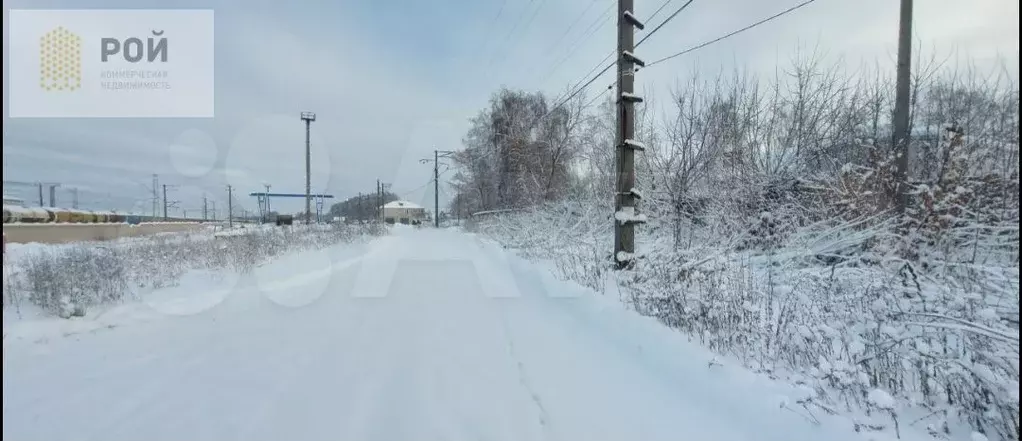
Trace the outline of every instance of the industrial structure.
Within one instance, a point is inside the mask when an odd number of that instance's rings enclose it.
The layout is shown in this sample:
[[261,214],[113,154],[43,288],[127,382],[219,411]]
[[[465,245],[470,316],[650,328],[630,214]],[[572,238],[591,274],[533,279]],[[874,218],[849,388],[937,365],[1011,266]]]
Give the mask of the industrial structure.
[[257,202],[259,209],[259,217],[263,223],[277,222],[271,218],[270,203],[271,198],[305,198],[309,201],[314,201],[315,205],[315,219],[317,223],[322,221],[326,199],[333,199],[335,196],[328,194],[308,194],[286,193],[252,192],[249,196],[257,198]]

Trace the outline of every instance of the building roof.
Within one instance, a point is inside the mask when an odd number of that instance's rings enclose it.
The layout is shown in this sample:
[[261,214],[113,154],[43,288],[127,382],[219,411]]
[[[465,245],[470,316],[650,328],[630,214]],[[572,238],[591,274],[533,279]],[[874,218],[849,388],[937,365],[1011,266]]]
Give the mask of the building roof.
[[386,208],[406,208],[421,209],[425,207],[423,207],[408,201],[398,200],[387,203],[382,207]]

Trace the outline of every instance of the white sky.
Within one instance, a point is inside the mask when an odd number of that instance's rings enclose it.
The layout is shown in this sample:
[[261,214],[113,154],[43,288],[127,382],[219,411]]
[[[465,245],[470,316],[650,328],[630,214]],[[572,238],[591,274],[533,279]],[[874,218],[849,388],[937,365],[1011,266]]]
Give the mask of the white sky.
[[[557,94],[579,79],[615,48],[613,19],[589,36],[583,33],[614,0],[548,0],[336,1],[273,2],[262,0],[160,1],[3,0],[5,8],[214,8],[216,15],[216,118],[200,120],[108,119],[8,120],[5,100],[4,180],[52,181],[79,188],[104,208],[149,207],[147,188],[156,172],[164,183],[177,185],[169,194],[185,208],[198,210],[204,192],[225,208],[226,184],[233,184],[242,196],[271,184],[273,191],[304,193],[304,128],[298,114],[306,109],[318,113],[312,127],[313,191],[332,193],[342,198],[373,191],[377,179],[393,183],[394,190],[412,202],[430,206],[433,192],[425,186],[433,169],[418,159],[432,156],[432,149],[458,149],[470,117],[487,104],[488,95],[502,85]],[[654,99],[665,96],[672,84],[695,70],[712,72],[737,67],[770,73],[799,47],[823,49],[828,62],[844,63],[851,69],[870,61],[893,70],[899,4],[893,0],[819,0],[805,8],[749,32],[639,73],[637,86]],[[972,59],[985,69],[1002,65],[1018,78],[1018,0],[916,0],[914,32],[922,50]],[[698,0],[636,51],[647,60],[659,58],[738,28],[798,3],[794,0]],[[647,18],[664,0],[636,0],[636,15]],[[647,28],[651,28],[684,2],[673,0]],[[5,12],[4,89],[7,97],[7,16]],[[277,208],[299,210],[303,201],[275,202]],[[592,85],[597,92],[613,80],[609,75]],[[254,210],[254,198],[241,196],[238,203]],[[566,53],[572,55],[553,70]]]

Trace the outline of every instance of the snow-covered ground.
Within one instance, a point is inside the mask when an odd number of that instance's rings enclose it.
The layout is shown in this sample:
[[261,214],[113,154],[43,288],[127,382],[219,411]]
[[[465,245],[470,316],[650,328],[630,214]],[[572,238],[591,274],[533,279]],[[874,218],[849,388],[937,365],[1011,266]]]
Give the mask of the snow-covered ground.
[[[797,404],[803,390],[766,379],[689,342],[683,335],[625,309],[616,301],[554,278],[549,269],[514,258],[499,247],[467,233],[396,227],[393,234],[364,245],[347,245],[282,257],[240,277],[191,272],[175,287],[155,291],[142,303],[121,305],[102,314],[74,320],[40,319],[4,320],[3,438],[13,440],[423,440],[594,440],[805,441],[884,440],[885,434],[855,434],[850,419],[809,413]],[[926,439],[903,431],[901,439]]]

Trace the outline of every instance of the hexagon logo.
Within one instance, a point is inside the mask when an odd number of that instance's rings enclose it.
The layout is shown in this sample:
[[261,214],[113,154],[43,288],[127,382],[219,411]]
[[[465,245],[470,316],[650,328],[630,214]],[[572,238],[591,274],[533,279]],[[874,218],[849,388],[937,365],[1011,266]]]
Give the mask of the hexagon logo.
[[81,88],[81,63],[82,59],[81,48],[81,37],[61,26],[46,33],[40,37],[40,87],[47,91],[74,91]]

